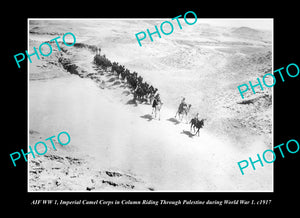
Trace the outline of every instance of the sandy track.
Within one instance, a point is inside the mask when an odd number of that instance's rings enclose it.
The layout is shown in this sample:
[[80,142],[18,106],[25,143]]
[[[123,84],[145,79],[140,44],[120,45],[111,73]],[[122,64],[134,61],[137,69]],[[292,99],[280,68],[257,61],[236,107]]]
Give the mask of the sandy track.
[[[124,84],[108,72],[103,72],[92,64],[94,53],[85,47],[69,47],[63,52],[59,52],[53,48],[54,53],[30,64],[29,103],[29,128],[31,132],[29,139],[31,146],[37,141],[59,133],[64,130],[69,132],[73,140],[67,147],[58,146],[58,151],[48,151],[47,155],[38,157],[30,163],[29,172],[30,190],[66,190],[83,191],[124,190],[235,191],[272,191],[272,165],[267,165],[254,171],[249,167],[242,177],[236,162],[252,157],[270,147],[271,135],[271,109],[270,90],[256,94],[249,104],[242,103],[235,87],[271,69],[271,37],[267,37],[264,32],[245,27],[235,28],[225,28],[199,22],[191,28],[185,28],[168,37],[146,43],[141,49],[131,37],[133,32],[138,32],[157,21],[128,20],[94,21],[81,20],[73,21],[30,21],[30,47],[39,45],[42,41],[47,41],[57,35],[72,31],[80,43],[99,46],[111,61],[117,61],[133,71],[137,71],[145,80],[158,88],[164,102],[160,121],[152,119],[150,105],[132,105],[132,96]],[[192,113],[198,112],[209,119],[200,133],[200,137],[191,136],[188,124],[176,122],[173,118],[180,96],[186,96],[188,103],[192,103]],[[60,57],[69,58],[78,68],[78,75],[72,75],[64,70],[58,61]]]

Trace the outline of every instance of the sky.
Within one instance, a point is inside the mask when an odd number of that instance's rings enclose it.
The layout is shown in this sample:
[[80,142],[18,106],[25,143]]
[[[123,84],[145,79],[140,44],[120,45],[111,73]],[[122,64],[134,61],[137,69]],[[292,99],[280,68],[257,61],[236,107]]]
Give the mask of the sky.
[[237,19],[231,19],[226,18],[220,19],[205,19],[197,18],[200,19],[196,22],[200,22],[207,23],[213,25],[227,27],[239,27],[243,26],[257,29],[266,30],[273,30],[273,18],[263,19],[254,18],[248,19],[243,18]]

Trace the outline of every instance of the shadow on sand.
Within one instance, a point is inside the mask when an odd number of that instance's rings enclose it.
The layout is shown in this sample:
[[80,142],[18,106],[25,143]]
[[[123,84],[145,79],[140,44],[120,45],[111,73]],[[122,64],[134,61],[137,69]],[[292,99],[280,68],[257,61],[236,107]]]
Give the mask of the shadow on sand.
[[149,120],[148,121],[154,120],[153,119],[153,118],[151,114],[146,114],[142,116],[139,117]]
[[177,125],[181,122],[176,119],[172,117],[166,120],[172,122],[176,125]]
[[131,94],[131,92],[127,90],[126,90],[121,93],[127,96]]
[[189,131],[184,130],[181,132],[181,134],[185,134],[191,138],[196,135],[193,134]]
[[128,105],[132,105],[137,106],[137,102],[133,99],[130,100],[125,103]]

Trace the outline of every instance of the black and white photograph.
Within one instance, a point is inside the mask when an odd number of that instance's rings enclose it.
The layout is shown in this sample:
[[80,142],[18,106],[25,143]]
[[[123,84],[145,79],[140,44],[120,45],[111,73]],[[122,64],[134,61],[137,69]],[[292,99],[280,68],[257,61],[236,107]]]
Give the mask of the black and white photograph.
[[[273,72],[273,18],[224,18],[198,19],[190,12],[186,18],[183,11],[182,16],[176,19],[169,18],[125,19],[74,19],[28,18],[28,60],[28,144],[32,147],[35,157],[28,153],[28,163],[17,159],[16,164],[28,164],[28,192],[273,192],[273,163],[261,165],[256,156],[273,147],[273,88],[258,86],[257,78],[262,79],[265,74]],[[248,83],[249,90],[241,95],[237,86]],[[241,171],[237,162],[247,160],[249,166]],[[248,157],[256,161],[254,170]],[[268,152],[265,159],[272,160],[272,155]],[[266,84],[272,84],[271,78],[266,78]],[[253,85],[255,93],[250,89],[249,80]],[[58,141],[69,141],[67,146]],[[62,134],[58,138],[60,132],[67,132],[68,136]]]
[[268,210],[268,214],[286,211],[295,212],[299,204],[299,156],[300,152],[299,133],[299,106],[298,101],[300,72],[297,15],[297,3],[277,2],[268,5],[261,2],[186,2],[90,2],[29,3],[26,8],[14,3],[12,16],[3,15],[3,62],[6,67],[2,73],[2,116],[5,121],[3,127],[5,170],[3,177],[5,193],[3,206],[10,216],[27,213],[61,216],[65,210],[72,216],[86,211],[88,216],[101,216],[116,213],[126,214],[127,209],[134,210],[127,215],[138,214],[138,209],[147,209],[151,212],[166,210],[174,211],[185,210],[184,216],[191,212],[200,216],[216,212],[232,210],[240,215]]

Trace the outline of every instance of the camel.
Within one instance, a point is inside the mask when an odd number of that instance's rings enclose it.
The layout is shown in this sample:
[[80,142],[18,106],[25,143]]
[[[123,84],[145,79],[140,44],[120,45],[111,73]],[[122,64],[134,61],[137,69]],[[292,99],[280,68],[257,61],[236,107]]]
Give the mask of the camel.
[[175,119],[177,116],[178,115],[180,121],[182,121],[182,120],[185,114],[187,120],[187,118],[188,114],[192,105],[191,104],[187,105],[182,103],[179,106],[179,107],[175,115]]
[[[199,132],[200,128],[203,128],[205,119],[198,120],[197,118],[192,118],[190,122],[191,124],[191,130],[192,132],[192,127],[195,133],[195,136],[198,132],[198,136],[199,136]],[[195,131],[195,127],[197,129],[196,133]]]
[[156,99],[156,97],[153,101],[152,108],[153,106],[152,115],[154,111],[154,117],[155,119],[158,115],[158,120],[160,120],[160,111],[162,107],[163,104],[160,99]]

